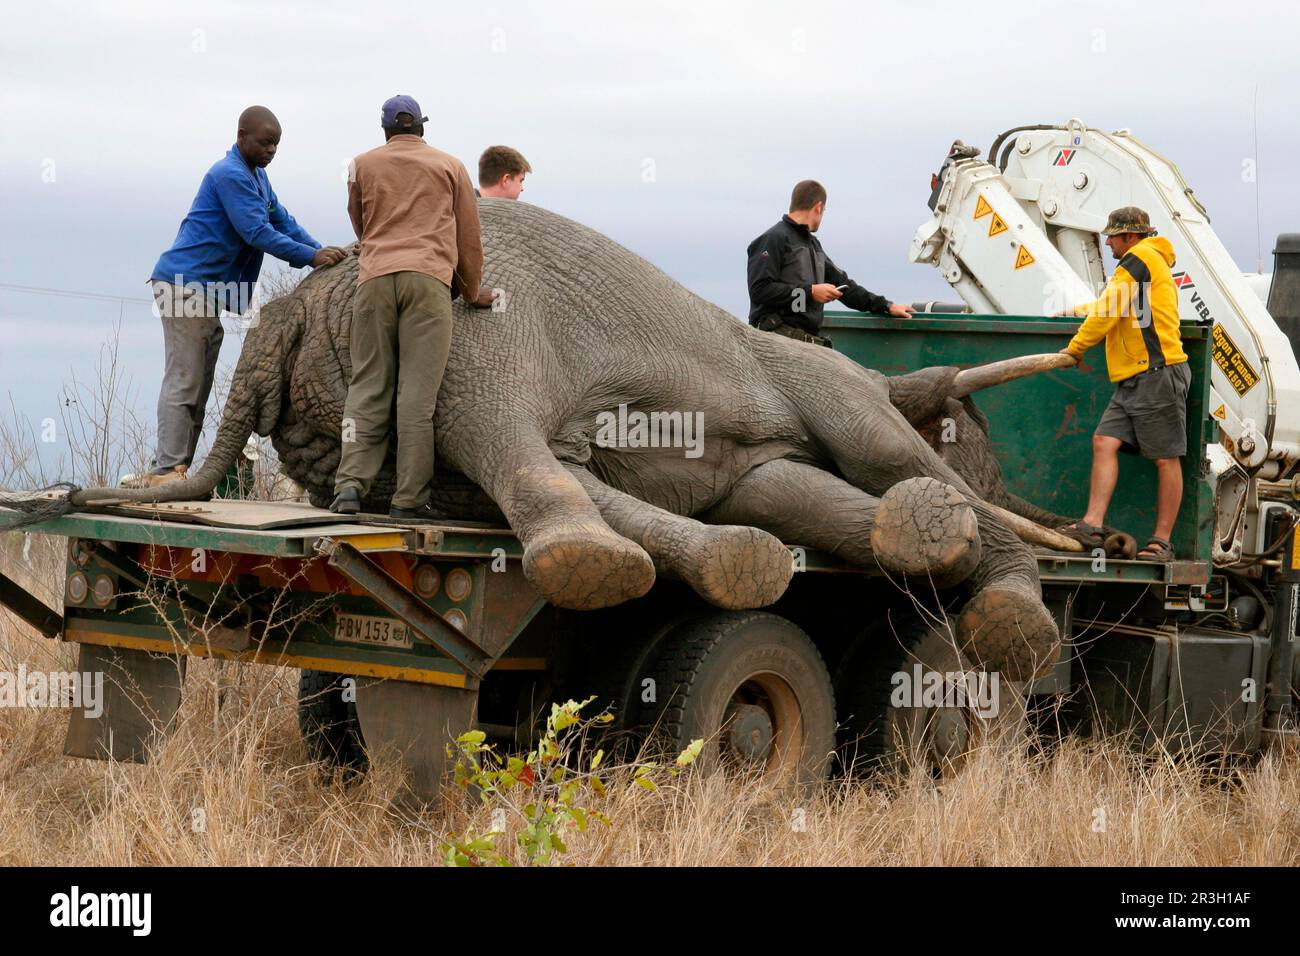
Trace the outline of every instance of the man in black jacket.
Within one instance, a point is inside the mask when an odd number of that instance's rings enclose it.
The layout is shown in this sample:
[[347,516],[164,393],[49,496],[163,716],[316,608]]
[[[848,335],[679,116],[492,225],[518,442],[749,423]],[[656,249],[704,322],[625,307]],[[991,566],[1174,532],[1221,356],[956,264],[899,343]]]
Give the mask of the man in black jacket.
[[819,241],[814,236],[822,221],[827,195],[825,188],[815,180],[803,180],[793,188],[789,214],[748,245],[748,285],[751,304],[749,322],[752,326],[799,340],[832,347],[830,339],[820,335],[824,303],[841,299],[852,309],[904,317],[914,313],[911,307],[894,303],[856,284],[826,256]]

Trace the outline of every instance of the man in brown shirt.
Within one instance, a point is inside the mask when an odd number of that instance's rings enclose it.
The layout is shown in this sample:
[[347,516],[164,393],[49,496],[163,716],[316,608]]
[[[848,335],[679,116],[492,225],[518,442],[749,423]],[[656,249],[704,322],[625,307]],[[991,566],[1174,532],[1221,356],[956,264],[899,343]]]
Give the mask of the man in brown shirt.
[[397,95],[384,104],[381,122],[387,140],[385,145],[358,156],[350,167],[348,211],[361,246],[350,344],[352,371],[342,425],[342,451],[331,511],[357,514],[385,458],[393,397],[396,389],[397,480],[389,514],[401,518],[426,517],[434,468],[434,410],[452,336],[451,301],[456,294],[473,304],[478,298],[483,265],[479,220],[473,186],[465,167],[453,157],[422,142],[425,118],[413,97]]

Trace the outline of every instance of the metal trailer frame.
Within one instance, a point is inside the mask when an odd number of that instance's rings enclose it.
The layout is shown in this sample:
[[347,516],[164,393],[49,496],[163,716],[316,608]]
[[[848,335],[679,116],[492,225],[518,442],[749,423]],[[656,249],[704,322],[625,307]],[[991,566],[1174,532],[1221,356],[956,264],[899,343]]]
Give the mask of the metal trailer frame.
[[[476,722],[476,694],[489,672],[546,672],[551,664],[547,630],[520,640],[547,605],[522,577],[522,546],[509,530],[458,525],[327,524],[265,530],[232,528],[113,514],[111,506],[100,513],[74,513],[25,530],[68,538],[68,571],[62,616],[0,576],[0,600],[48,638],[79,644],[78,670],[106,674],[104,714],[94,721],[73,710],[64,749],[70,755],[140,761],[170,728],[179,706],[186,658],[201,657],[320,670],[357,678],[356,711],[368,748],[395,750],[417,796],[431,800],[444,769],[447,736]],[[1100,569],[1093,556],[1043,554],[1038,562],[1045,586],[1068,592],[1103,580],[1127,588],[1179,588],[1179,581],[1203,580],[1204,567],[1111,560]],[[825,578],[847,607],[867,573],[816,550],[799,549],[805,574]],[[403,622],[406,646],[364,645],[338,640],[340,614]],[[1042,683],[1041,693],[1069,686],[1070,653]],[[206,505],[228,521],[255,505],[234,500]],[[681,597],[652,594],[633,602],[663,610]]]

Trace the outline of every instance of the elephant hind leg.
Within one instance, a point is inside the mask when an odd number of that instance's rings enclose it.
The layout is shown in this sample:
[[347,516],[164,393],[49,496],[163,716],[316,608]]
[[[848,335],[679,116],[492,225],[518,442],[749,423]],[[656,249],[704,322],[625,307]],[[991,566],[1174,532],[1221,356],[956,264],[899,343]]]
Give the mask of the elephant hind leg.
[[788,460],[775,460],[756,467],[741,477],[726,497],[702,515],[706,521],[757,525],[787,541],[826,550],[857,566],[931,580],[940,587],[959,583],[971,573],[980,558],[980,543],[974,511],[956,489],[927,477],[900,482],[879,499],[820,468]]
[[650,554],[659,572],[686,582],[699,594],[716,606],[731,609],[749,609],[767,606],[782,596],[791,578],[794,568],[790,553],[780,540],[757,528],[738,525],[706,525],[694,519],[677,515],[609,487],[587,469],[572,465],[568,467],[614,531],[640,544]]
[[524,423],[497,423],[481,421],[470,424],[472,434],[491,437],[491,442],[452,462],[493,497],[524,546],[523,567],[525,576],[548,601],[561,607],[583,610],[612,606],[644,595],[653,585],[656,570],[644,548],[611,529],[577,480],[558,462],[537,430]]
[[561,607],[588,610],[615,605],[644,595],[654,583],[653,564],[641,548],[615,534],[602,524],[575,523],[562,528],[551,528],[525,547],[523,566],[525,575],[548,601]]

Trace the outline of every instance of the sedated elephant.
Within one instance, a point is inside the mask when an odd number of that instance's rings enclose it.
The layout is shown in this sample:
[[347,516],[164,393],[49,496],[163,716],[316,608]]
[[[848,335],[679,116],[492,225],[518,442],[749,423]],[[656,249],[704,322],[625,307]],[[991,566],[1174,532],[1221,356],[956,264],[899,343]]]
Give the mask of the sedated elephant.
[[[477,311],[457,301],[453,341],[434,420],[440,473],[434,503],[451,518],[502,515],[524,545],[524,573],[543,595],[559,606],[584,609],[613,605],[645,594],[659,572],[682,579],[722,607],[762,607],[778,599],[790,581],[793,566],[784,541],[825,549],[855,565],[965,588],[969,595],[958,618],[958,639],[971,659],[1022,680],[1052,664],[1058,653],[1058,630],[1042,602],[1034,555],[1009,524],[1007,510],[1048,523],[1063,520],[1007,495],[988,447],[986,429],[956,368],[935,368],[893,378],[859,366],[839,353],[749,328],[605,236],[526,202],[481,200],[486,285],[505,290],[498,309]],[[356,258],[311,274],[293,292],[266,305],[245,340],[212,451],[192,478],[149,490],[78,490],[74,505],[99,499],[183,500],[207,496],[252,432],[270,436],[286,473],[307,488],[315,504],[329,502],[340,451],[341,420],[350,368],[349,343]],[[692,448],[647,446],[634,435],[607,441],[621,405],[625,414],[667,412],[703,427]],[[384,509],[392,486],[391,458],[365,505],[368,512]],[[935,425],[951,416],[960,440],[942,444]]]

